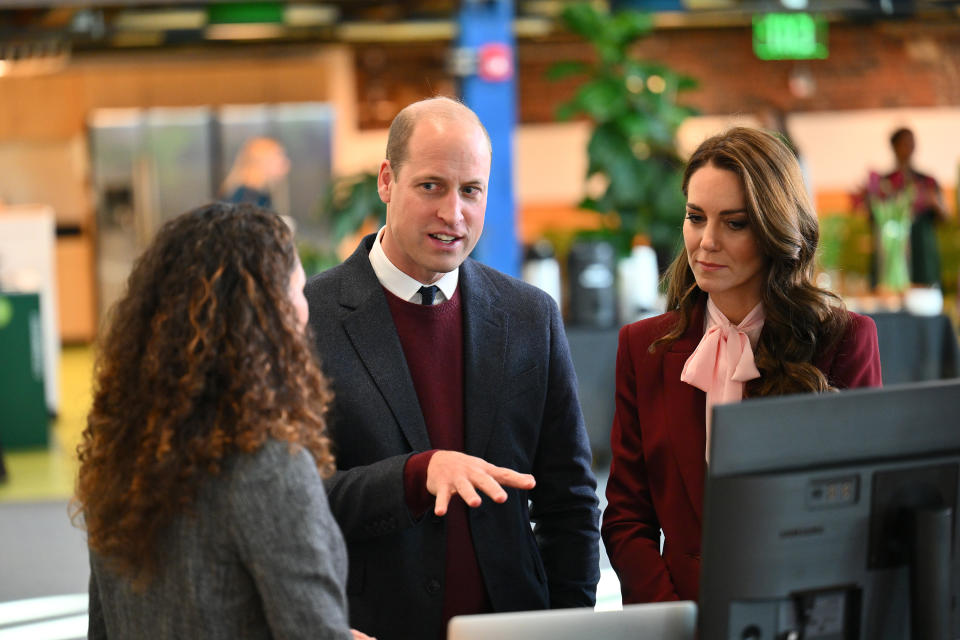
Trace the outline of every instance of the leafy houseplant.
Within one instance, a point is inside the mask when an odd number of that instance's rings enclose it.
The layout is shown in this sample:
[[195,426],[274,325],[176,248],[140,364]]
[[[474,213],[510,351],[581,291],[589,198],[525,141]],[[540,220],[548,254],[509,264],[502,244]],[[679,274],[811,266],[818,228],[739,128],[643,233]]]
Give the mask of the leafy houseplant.
[[378,229],[386,220],[386,205],[380,199],[377,188],[377,172],[363,172],[355,175],[335,178],[324,196],[317,213],[317,219],[321,221],[326,229],[324,247],[309,243],[302,243],[298,249],[303,266],[308,275],[320,272],[339,263],[341,258],[337,254],[337,249],[345,239],[360,230],[366,222],[373,221]]
[[857,282],[868,282],[872,250],[869,241],[871,233],[869,220],[864,216],[844,211],[823,214],[820,220],[820,240],[818,249],[819,265],[828,275],[831,288],[846,293],[846,288],[855,289]]
[[671,258],[679,239],[684,203],[681,191],[682,163],[676,148],[676,133],[680,124],[696,111],[677,102],[678,93],[697,87],[694,79],[673,71],[663,64],[636,59],[632,54],[633,45],[653,30],[652,19],[648,14],[630,9],[611,13],[599,10],[590,3],[578,3],[565,6],[561,17],[568,28],[588,41],[596,52],[596,62],[567,61],[554,64],[547,74],[553,80],[582,74],[587,77],[572,99],[558,107],[557,117],[562,120],[585,114],[594,124],[587,150],[589,161],[586,179],[603,176],[606,183],[602,194],[589,194],[578,206],[600,212],[607,235],[622,253],[628,252],[635,235],[647,235],[663,263]]
[[368,219],[375,218],[381,226],[386,218],[386,205],[379,197],[377,186],[378,173],[374,172],[364,172],[354,175],[335,179],[325,197],[322,214],[330,220],[333,245],[337,246],[343,239],[360,229]]

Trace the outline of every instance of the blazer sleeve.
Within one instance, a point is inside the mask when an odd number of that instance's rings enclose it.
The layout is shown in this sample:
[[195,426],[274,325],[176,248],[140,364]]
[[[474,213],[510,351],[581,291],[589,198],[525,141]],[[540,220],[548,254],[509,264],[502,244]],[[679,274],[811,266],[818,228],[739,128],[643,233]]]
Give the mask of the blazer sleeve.
[[577,382],[566,336],[557,306],[552,300],[547,299],[550,317],[550,342],[548,386],[534,473],[538,485],[531,491],[531,518],[548,582],[551,608],[594,606],[596,599],[596,587],[599,580],[599,512],[595,478],[591,470],[591,453],[577,393]]
[[287,443],[269,441],[262,449],[236,465],[229,490],[229,525],[240,558],[256,585],[272,635],[279,638],[316,638],[350,640],[345,589],[346,571],[346,554],[342,537],[329,509],[324,488],[313,459],[304,449],[297,447],[291,452]]
[[850,312],[850,321],[844,336],[836,349],[832,364],[828,373],[828,379],[832,385],[842,389],[865,387],[882,387],[881,368],[876,325],[872,318]]
[[405,469],[407,462],[415,453],[405,453],[385,458],[372,464],[358,466],[343,470],[337,470],[325,483],[329,505],[345,537],[349,540],[369,539],[394,533],[401,529],[414,526],[417,521],[411,512],[405,489],[406,483]]
[[618,574],[624,603],[635,603],[675,600],[679,599],[659,547],[661,527],[649,488],[636,395],[636,364],[632,354],[643,346],[631,346],[630,335],[631,325],[620,330],[616,367],[615,415],[611,435],[612,460],[606,492],[608,503],[603,515],[602,535],[612,565]]

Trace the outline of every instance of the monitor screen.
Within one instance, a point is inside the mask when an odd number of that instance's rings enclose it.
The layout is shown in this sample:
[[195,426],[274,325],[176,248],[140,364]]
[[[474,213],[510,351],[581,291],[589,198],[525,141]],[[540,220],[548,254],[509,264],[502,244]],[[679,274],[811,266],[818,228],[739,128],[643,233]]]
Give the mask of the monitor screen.
[[960,379],[865,390],[759,399],[714,408],[710,460],[705,489],[699,629],[699,640],[952,640],[960,638],[960,620],[953,595],[960,593],[959,541],[956,519],[960,449]]

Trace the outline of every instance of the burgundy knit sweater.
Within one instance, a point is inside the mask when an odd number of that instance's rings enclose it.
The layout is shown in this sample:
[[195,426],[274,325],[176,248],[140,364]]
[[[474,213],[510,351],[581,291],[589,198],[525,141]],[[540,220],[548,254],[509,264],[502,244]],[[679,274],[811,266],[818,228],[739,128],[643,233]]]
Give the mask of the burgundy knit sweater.
[[[464,451],[463,327],[459,287],[450,301],[428,306],[407,302],[387,292],[388,301],[427,428],[433,450],[415,454],[406,463],[404,480],[407,503],[414,518],[433,517],[434,498],[426,489],[426,469],[433,454],[438,450]],[[442,637],[446,632],[447,621],[455,615],[490,612],[491,608],[485,589],[473,545],[466,504],[456,495],[451,498],[446,516],[446,538]]]

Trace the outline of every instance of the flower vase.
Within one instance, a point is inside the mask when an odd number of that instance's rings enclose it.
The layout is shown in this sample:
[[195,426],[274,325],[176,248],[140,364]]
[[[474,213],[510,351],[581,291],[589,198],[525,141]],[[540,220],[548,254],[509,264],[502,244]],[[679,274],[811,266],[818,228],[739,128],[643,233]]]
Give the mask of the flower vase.
[[910,212],[911,194],[906,190],[890,198],[871,201],[871,210],[874,216],[878,237],[877,247],[878,255],[878,289],[889,294],[902,295],[910,287],[910,277],[908,263],[911,219]]

